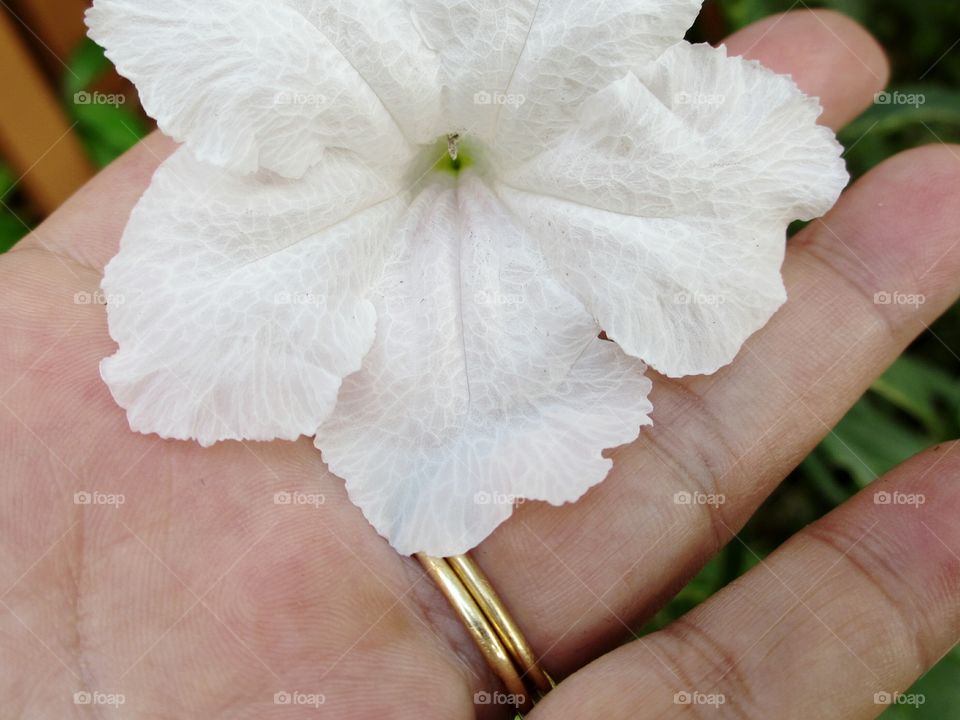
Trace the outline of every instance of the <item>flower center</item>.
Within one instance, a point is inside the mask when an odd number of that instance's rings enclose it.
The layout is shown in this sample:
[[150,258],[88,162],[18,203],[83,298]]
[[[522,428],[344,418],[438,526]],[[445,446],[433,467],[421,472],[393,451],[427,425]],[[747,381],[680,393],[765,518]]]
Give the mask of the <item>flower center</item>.
[[447,152],[435,166],[436,171],[450,173],[456,175],[463,169],[469,167],[474,164],[472,149],[469,145],[464,145],[462,135],[458,133],[448,134],[439,144],[445,143]]

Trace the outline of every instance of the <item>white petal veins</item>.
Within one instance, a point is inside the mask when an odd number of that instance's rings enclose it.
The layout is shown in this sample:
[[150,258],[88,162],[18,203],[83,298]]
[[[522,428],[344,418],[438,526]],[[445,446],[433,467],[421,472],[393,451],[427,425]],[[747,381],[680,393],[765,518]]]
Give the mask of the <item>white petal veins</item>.
[[625,356],[614,344],[597,339],[598,327],[579,302],[551,277],[542,258],[498,200],[478,178],[466,172],[457,183],[433,183],[421,192],[391,245],[396,249],[372,298],[378,313],[377,337],[361,371],[346,380],[333,416],[318,432],[316,442],[333,472],[346,479],[349,495],[375,527],[402,555],[422,551],[439,556],[461,553],[476,545],[512,512],[512,499],[540,499],[556,504],[573,501],[606,476],[612,463],[601,451],[636,439],[640,426],[649,423],[649,384],[642,364]]
[[[410,141],[419,144],[432,144],[441,136],[449,132],[449,125],[442,116],[441,56],[425,39],[416,23],[411,4],[405,0],[288,0],[313,23],[366,81]],[[392,148],[380,148],[381,152],[393,152]],[[327,78],[317,78],[326,84]]]
[[[436,106],[435,72],[425,67],[433,53],[426,53],[414,31],[397,28],[387,31],[389,17],[383,17],[370,31],[382,30],[366,47],[382,42],[379,53],[365,62],[363,75],[353,64],[362,48],[336,43],[349,18],[330,28],[310,22],[322,17],[302,0],[97,0],[86,15],[91,37],[103,46],[119,72],[136,83],[145,109],[172,138],[186,142],[198,159],[249,174],[263,167],[287,177],[300,177],[331,148],[349,148],[374,159],[386,151],[404,156],[412,153],[412,133],[422,136],[424,119],[399,100],[406,96]],[[375,73],[373,60],[391,58],[396,68],[406,68],[401,89],[396,87],[397,80],[385,66]],[[397,113],[409,120],[400,126]],[[388,108],[385,99],[399,104]]]
[[507,83],[496,87],[501,91],[492,123],[478,129],[478,133],[503,157],[521,160],[550,147],[559,135],[576,125],[578,107],[595,93],[634,69],[649,65],[671,46],[683,38],[699,12],[703,0],[542,0],[529,4],[535,8],[527,22],[523,48],[511,63]]
[[536,11],[538,0],[508,0],[481,2],[474,0],[416,0],[409,3],[412,20],[427,45],[436,51],[439,62],[438,82],[442,88],[440,112],[446,127],[445,133],[459,132],[467,135],[482,136],[485,127],[490,127],[497,110],[492,100],[494,94],[509,85],[512,70],[521,54]]
[[764,325],[786,299],[781,276],[787,226],[792,220],[818,217],[833,205],[848,180],[839,145],[829,130],[816,124],[820,104],[802,94],[789,78],[776,75],[753,62],[727,57],[724,50],[681,43],[670,49],[639,78],[631,74],[606,88],[582,105],[577,126],[560,137],[553,147],[521,164],[500,167],[498,193],[537,238],[553,269],[590,309],[610,337],[629,353],[669,376],[710,373],[731,361],[749,336]]
[[387,232],[409,204],[403,173],[385,166],[370,170],[345,154],[329,153],[327,161],[296,182],[268,174],[239,176],[196,161],[184,148],[163,164],[129,221],[119,253],[106,268],[103,288],[108,300],[109,329],[120,350],[101,364],[102,375],[135,430],[168,438],[195,439],[205,446],[224,439],[268,440],[312,435],[333,408],[342,378],[357,370],[374,337],[375,311],[365,296],[382,270]]

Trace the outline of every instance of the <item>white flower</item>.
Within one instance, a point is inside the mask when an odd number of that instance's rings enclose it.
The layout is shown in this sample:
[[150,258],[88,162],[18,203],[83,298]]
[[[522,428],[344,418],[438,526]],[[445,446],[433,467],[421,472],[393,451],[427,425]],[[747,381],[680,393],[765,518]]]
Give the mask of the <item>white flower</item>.
[[102,363],[102,374],[135,430],[210,444],[225,439],[267,440],[311,435],[372,524],[402,553],[455,554],[476,545],[512,512],[512,502],[476,502],[476,497],[573,501],[606,476],[612,462],[600,453],[634,439],[651,412],[644,362],[669,376],[712,372],[732,360],[747,337],[764,325],[786,298],[780,274],[788,222],[820,216],[833,205],[847,179],[835,137],[815,123],[821,108],[790,80],[717,49],[680,40],[700,8],[697,0],[98,0],[87,16],[92,35],[139,88],[145,107],[183,147],[162,166],[134,213],[102,286],[126,302],[109,307],[110,331],[120,350]]

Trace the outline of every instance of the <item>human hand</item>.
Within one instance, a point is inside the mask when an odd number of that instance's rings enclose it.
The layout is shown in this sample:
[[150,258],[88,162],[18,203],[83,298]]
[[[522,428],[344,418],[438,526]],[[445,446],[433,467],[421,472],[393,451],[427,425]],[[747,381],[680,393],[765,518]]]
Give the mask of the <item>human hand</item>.
[[[957,528],[959,455],[948,445],[912,461],[883,481],[882,490],[925,495],[921,507],[874,504],[873,489],[806,531],[752,572],[672,627],[615,651],[578,671],[642,622],[739,530],[760,503],[910,341],[956,298],[960,286],[958,237],[960,149],[931,146],[893,159],[858,183],[831,214],[792,240],[784,272],[791,300],[766,328],[751,339],[734,364],[711,377],[653,381],[654,422],[635,444],[616,450],[612,477],[572,507],[526,504],[475,553],[552,674],[569,677],[530,714],[543,719],[675,717],[701,708],[675,704],[676,693],[722,694],[721,716],[858,718],[879,714],[876,693],[901,691],[960,637],[960,532]],[[498,687],[451,611],[412,559],[399,557],[373,532],[308,440],[292,443],[223,443],[211,449],[132,433],[99,377],[97,362],[113,352],[102,306],[93,303],[104,263],[115,253],[126,218],[171,143],[156,135],[107,170],[0,263],[0,279],[9,299],[0,310],[6,334],[0,366],[0,454],[3,458],[0,602],[0,688],[11,718],[93,718],[101,708],[74,702],[77,690],[124,696],[119,715],[140,718],[373,718],[509,717],[508,707],[474,704],[475,693]],[[886,60],[863,31],[834,13],[802,13],[769,19],[730,38],[730,51],[755,57],[823,99],[825,123],[838,128],[857,114],[885,84]],[[874,292],[925,294],[920,308],[874,304]],[[722,506],[677,504],[676,492],[725,495]],[[304,503],[278,504],[276,494],[297,492]],[[301,692],[300,704],[283,704],[283,693]]]

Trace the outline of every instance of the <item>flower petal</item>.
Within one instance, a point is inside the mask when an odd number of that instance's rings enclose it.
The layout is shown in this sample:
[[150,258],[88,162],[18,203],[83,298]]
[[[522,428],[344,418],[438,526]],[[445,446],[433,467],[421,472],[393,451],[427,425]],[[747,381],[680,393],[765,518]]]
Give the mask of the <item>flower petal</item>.
[[198,162],[183,148],[159,168],[153,183],[134,211],[123,238],[120,252],[106,268],[103,289],[109,305],[109,329],[120,350],[101,364],[102,375],[135,430],[177,439],[195,439],[205,446],[224,439],[266,440],[311,435],[332,410],[342,378],[358,369],[372,341],[376,315],[365,295],[382,270],[385,235],[409,203],[401,173],[384,168],[374,174],[346,153],[333,154],[299,181],[268,174],[241,176]]
[[697,15],[703,0],[495,0],[479,3],[462,0],[420,0],[412,5],[413,18],[427,45],[438,52],[444,106],[443,115],[450,130],[478,137],[488,145],[501,144],[506,157],[522,156],[548,144],[559,128],[565,128],[573,122],[575,105],[637,65],[652,62],[665,48],[681,39]]
[[451,131],[443,118],[441,108],[443,102],[439,54],[423,35],[416,23],[414,13],[407,0],[296,0],[297,4],[306,7],[305,14],[323,33],[367,82],[412,143],[432,144]]
[[[380,30],[378,52],[364,63],[364,75],[353,64],[365,43],[347,44],[338,33],[352,19],[346,12],[340,16],[340,26],[319,25],[320,11],[299,0],[264,2],[257,0],[96,0],[86,16],[92,38],[104,47],[121,73],[137,84],[144,107],[166,134],[186,143],[200,160],[246,173],[265,168],[287,177],[301,177],[310,166],[320,161],[325,148],[348,148],[372,157],[386,152],[409,153],[411,149],[404,133],[414,134],[419,116],[403,103],[391,108],[385,102],[412,96],[427,104],[438,95],[434,71],[423,64],[431,58],[409,21],[406,26],[390,27],[387,13],[370,30]],[[391,69],[376,62],[388,59],[399,64]],[[401,127],[394,115],[398,112],[410,121]],[[406,84],[398,88],[398,72]]]
[[654,62],[667,48],[681,40],[699,12],[703,0],[541,0],[530,4],[533,9],[522,48],[512,65],[506,83],[490,89],[502,91],[493,101],[497,105],[490,127],[478,127],[478,133],[503,157],[513,160],[526,158],[542,149],[550,147],[558,136],[575,124],[578,106],[595,93],[634,69]]
[[794,219],[811,219],[828,211],[848,181],[839,144],[828,129],[815,124],[821,106],[803,95],[789,78],[776,75],[753,62],[727,57],[724,50],[681,43],[668,50],[640,79],[630,74],[582,105],[578,126],[563,136],[552,149],[504,172],[498,193],[538,238],[551,264],[597,318],[605,331],[629,353],[671,377],[712,372],[731,361],[748,337],[765,324],[786,298],[780,274],[787,225]]
[[642,364],[627,357],[612,343],[598,339],[598,327],[579,302],[550,277],[541,258],[494,195],[475,177],[465,172],[457,185],[432,184],[419,195],[396,239],[397,255],[388,263],[382,283],[372,296],[378,312],[377,338],[360,372],[346,380],[333,416],[318,431],[316,441],[332,471],[345,479],[350,496],[380,533],[403,555],[421,551],[438,556],[460,553],[476,545],[512,513],[512,499],[531,498],[558,504],[573,501],[605,477],[612,463],[600,451],[631,441],[649,420],[649,384]]
[[497,109],[492,103],[474,102],[485,92],[492,93],[509,85],[511,72],[521,53],[535,13],[538,0],[490,0],[483,2],[469,2],[465,0],[419,0],[411,5],[411,18],[427,46],[436,52],[439,64],[439,81],[443,89],[439,110],[449,133],[480,134],[482,129],[492,124]]

